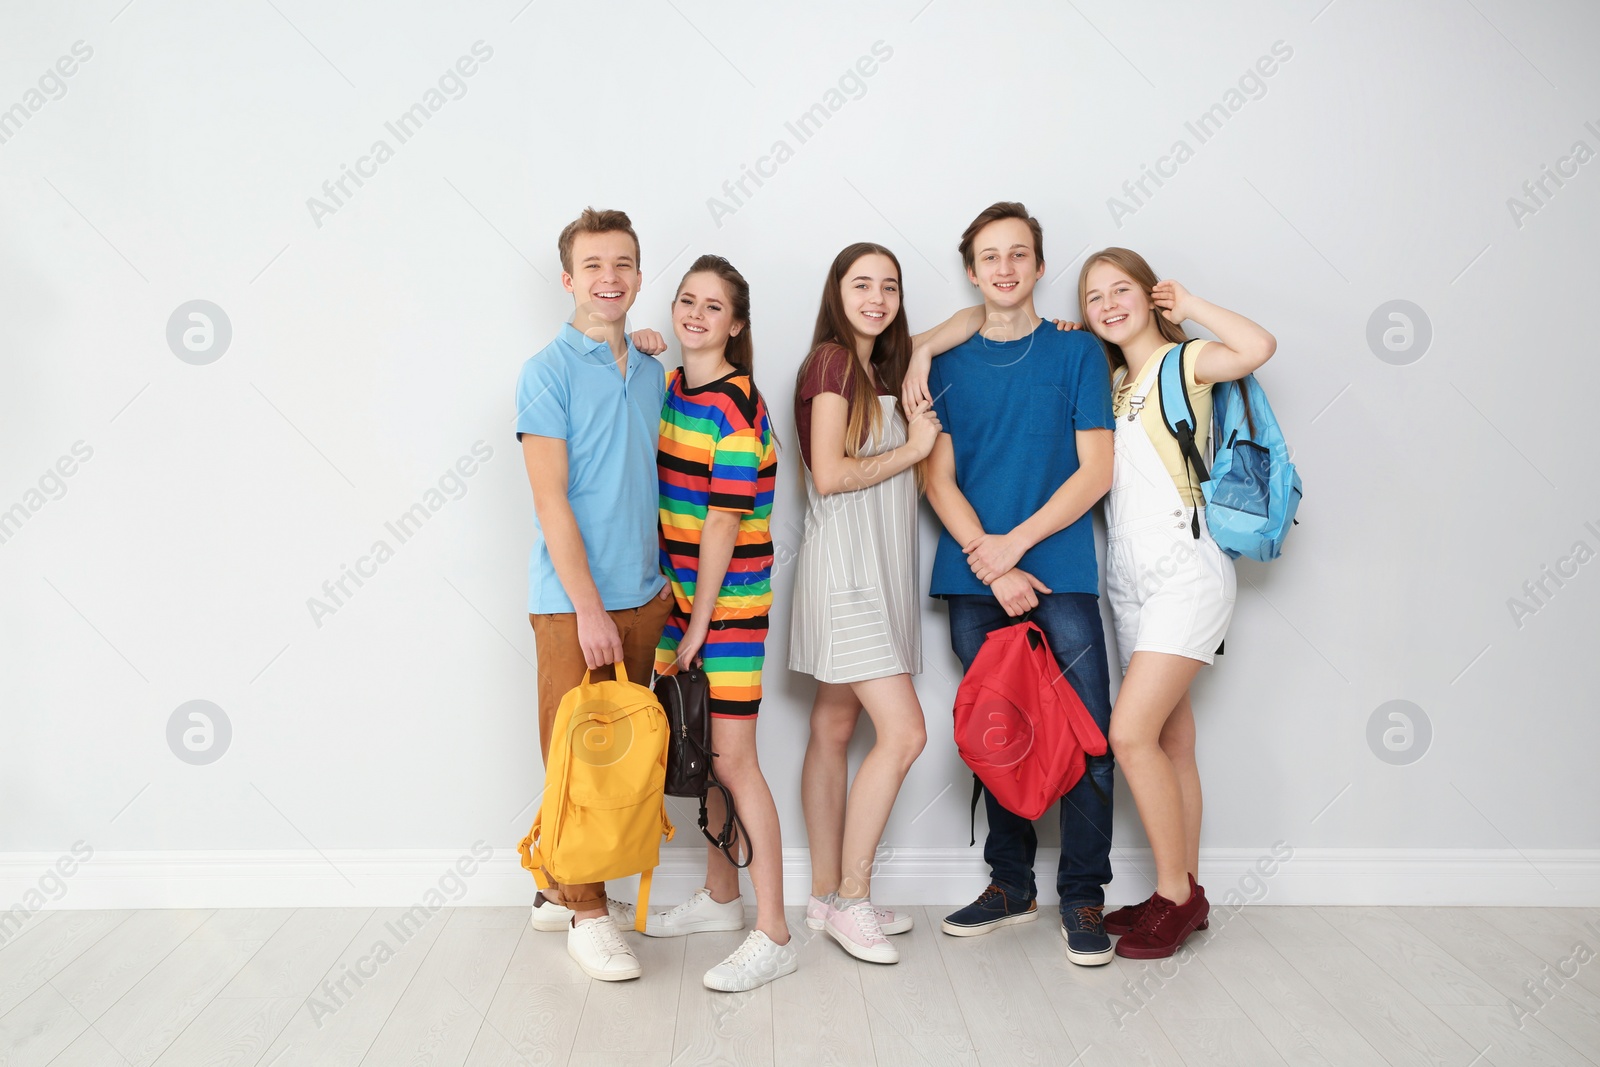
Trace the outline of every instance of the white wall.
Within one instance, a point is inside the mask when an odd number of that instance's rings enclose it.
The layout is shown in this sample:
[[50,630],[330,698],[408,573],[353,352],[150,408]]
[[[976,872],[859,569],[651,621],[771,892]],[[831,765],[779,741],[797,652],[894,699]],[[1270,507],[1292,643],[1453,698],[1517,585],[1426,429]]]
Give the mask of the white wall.
[[[102,860],[68,882],[61,906],[194,900],[196,884],[150,873],[204,871],[216,849],[259,857],[381,856],[426,882],[475,840],[514,847],[540,785],[525,577],[532,507],[512,428],[513,380],[571,309],[557,282],[556,232],[586,204],[626,208],[639,226],[647,282],[633,322],[665,329],[671,289],[694,253],[727,254],[752,280],[759,377],[786,433],[774,534],[792,547],[802,511],[790,402],[827,262],[847,242],[878,239],[900,252],[912,327],[921,329],[971,299],[954,246],[968,219],[994,199],[1022,199],[1045,224],[1047,269],[1039,310],[1070,316],[1081,255],[1109,243],[1131,245],[1196,292],[1263,322],[1280,341],[1263,375],[1307,483],[1301,522],[1279,563],[1240,566],[1240,597],[1226,656],[1196,687],[1209,855],[1249,859],[1280,840],[1345,872],[1439,851],[1462,898],[1597,899],[1600,846],[1596,648],[1600,563],[1586,563],[1516,621],[1507,601],[1575,550],[1600,552],[1600,494],[1590,432],[1600,372],[1580,329],[1595,294],[1600,162],[1586,162],[1539,206],[1521,188],[1575,149],[1600,150],[1600,79],[1591,60],[1600,14],[1589,4],[1305,2],[1181,6],[1008,4],[1014,26],[960,0],[809,4],[803,18],[745,4],[472,4],[98,3],[13,5],[0,18],[0,109],[19,104],[0,144],[0,508],[23,507],[1,546],[0,909],[80,839]],[[977,869],[965,847],[967,779],[945,729],[958,672],[940,606],[928,603],[921,691],[935,739],[908,779],[886,839],[938,900],[943,875]],[[779,572],[761,745],[791,848],[804,846],[797,779],[812,685],[784,670],[790,574]],[[224,756],[204,767],[176,759],[166,732],[175,708],[197,698],[222,707],[233,731]],[[207,366],[180,361],[166,340],[174,309],[201,298],[224,309],[232,343]],[[1369,745],[1369,719],[1388,700],[1413,701],[1432,724],[1423,759],[1393,766]],[[1433,337],[1421,359],[1395,366],[1368,345],[1369,318],[1397,298],[1422,307]],[[407,544],[384,530],[481,440],[493,454]],[[406,144],[385,129],[479,41],[491,56]],[[316,625],[306,602],[381,537],[398,550],[345,605]],[[1187,128],[1275,47],[1292,51],[1204,144]],[[395,152],[336,212],[316,218],[306,202],[383,138]],[[1193,155],[1137,203],[1122,190],[1182,139]],[[793,152],[737,205],[722,189],[781,141]],[[78,441],[91,450],[55,499],[28,494]],[[1142,832],[1122,790],[1117,863],[1137,865]],[[80,40],[93,54],[40,96],[27,93]],[[839,109],[803,144],[785,124],[830,101]],[[843,75],[876,48],[889,57],[831,101]],[[1520,875],[1510,891],[1472,888],[1488,868]],[[524,893],[502,855],[499,899]],[[1344,900],[1337,878],[1305,896]]]

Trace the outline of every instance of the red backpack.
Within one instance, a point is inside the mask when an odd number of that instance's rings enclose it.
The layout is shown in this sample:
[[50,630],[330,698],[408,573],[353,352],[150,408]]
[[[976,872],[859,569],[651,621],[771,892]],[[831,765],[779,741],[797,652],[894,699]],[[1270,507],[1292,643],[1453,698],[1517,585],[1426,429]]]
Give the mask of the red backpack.
[[973,801],[974,812],[982,784],[1006,810],[1030,820],[1037,818],[1075,786],[1085,770],[1086,755],[1101,756],[1107,752],[1107,740],[1058,665],[1041,628],[1030,621],[991,631],[957,690],[954,714],[955,741],[962,759],[975,773]]

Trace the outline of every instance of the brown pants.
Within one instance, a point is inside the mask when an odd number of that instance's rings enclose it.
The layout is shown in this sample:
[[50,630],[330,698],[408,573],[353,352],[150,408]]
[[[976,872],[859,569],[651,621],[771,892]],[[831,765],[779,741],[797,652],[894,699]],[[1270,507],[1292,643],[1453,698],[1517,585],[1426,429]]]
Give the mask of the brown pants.
[[[563,696],[582,682],[587,667],[579,640],[575,613],[529,614],[536,641],[539,727],[542,760],[547,766],[555,716]],[[624,650],[623,660],[630,682],[649,686],[656,648],[673,603],[655,596],[640,607],[607,612],[618,628]],[[553,882],[547,897],[577,911],[605,908],[605,883],[560,885]],[[595,671],[595,681],[613,677],[614,671],[609,665]]]

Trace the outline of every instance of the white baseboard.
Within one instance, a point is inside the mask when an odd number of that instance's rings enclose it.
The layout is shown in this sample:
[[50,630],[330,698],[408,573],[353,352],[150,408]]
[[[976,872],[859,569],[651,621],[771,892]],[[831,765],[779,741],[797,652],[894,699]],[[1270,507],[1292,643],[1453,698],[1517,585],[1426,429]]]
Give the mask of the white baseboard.
[[[467,878],[454,873],[454,864],[468,854],[463,850],[96,852],[67,878],[53,873],[58,853],[4,853],[0,859],[0,943],[38,911],[58,909],[411,906],[433,891],[449,905],[508,906],[530,902],[534,885],[512,849],[499,849]],[[1202,879],[1213,902],[1312,905],[1600,906],[1600,850],[1341,849],[1280,847],[1276,860],[1270,848],[1211,849],[1202,853]],[[980,847],[882,849],[874,878],[874,898],[886,903],[950,905],[970,901],[988,882]],[[703,882],[704,850],[693,847],[664,847],[651,898],[662,905],[682,899]],[[1143,898],[1151,891],[1149,850],[1117,849],[1107,899],[1117,904]],[[810,888],[807,849],[785,849],[785,894],[790,903],[802,903]],[[1041,904],[1055,903],[1056,849],[1040,849],[1037,864]],[[612,883],[617,896],[628,898],[632,885]]]

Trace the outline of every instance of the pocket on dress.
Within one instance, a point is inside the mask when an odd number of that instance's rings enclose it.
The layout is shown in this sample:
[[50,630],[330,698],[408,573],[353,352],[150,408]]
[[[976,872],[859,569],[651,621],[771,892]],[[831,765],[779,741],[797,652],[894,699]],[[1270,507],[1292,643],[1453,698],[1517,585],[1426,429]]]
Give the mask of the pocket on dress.
[[881,607],[879,591],[874,586],[831,591],[828,602],[831,660],[836,669],[844,675],[865,677],[896,662],[889,631],[889,624]]

